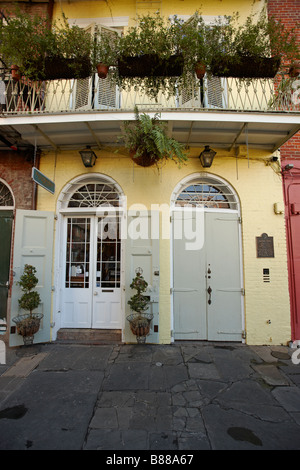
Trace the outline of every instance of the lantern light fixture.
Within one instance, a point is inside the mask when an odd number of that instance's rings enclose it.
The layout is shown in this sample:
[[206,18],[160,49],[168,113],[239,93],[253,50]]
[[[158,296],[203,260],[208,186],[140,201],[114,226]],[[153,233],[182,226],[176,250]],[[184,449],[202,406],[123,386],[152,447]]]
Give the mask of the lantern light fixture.
[[207,168],[211,167],[213,160],[216,154],[216,151],[212,150],[209,145],[205,145],[205,146],[204,150],[200,153],[199,157],[202,167]]
[[97,157],[93,150],[92,150],[90,146],[87,145],[85,149],[78,152],[81,154],[82,161],[85,167],[93,167],[95,164]]

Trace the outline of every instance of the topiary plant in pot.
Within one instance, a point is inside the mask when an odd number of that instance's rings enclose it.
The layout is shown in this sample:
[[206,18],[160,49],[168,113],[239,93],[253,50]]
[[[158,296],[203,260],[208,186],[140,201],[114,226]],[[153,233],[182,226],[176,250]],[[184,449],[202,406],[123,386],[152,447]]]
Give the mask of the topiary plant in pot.
[[33,290],[36,286],[38,282],[38,278],[36,276],[36,268],[30,265],[26,264],[22,275],[18,284],[23,292],[23,296],[18,300],[20,308],[29,312],[28,314],[16,316],[12,319],[16,325],[18,334],[23,336],[24,345],[28,345],[33,343],[34,334],[40,329],[40,321],[43,317],[42,314],[32,312],[41,304],[41,299],[39,293]]
[[135,289],[137,293],[131,297],[128,303],[130,307],[135,313],[126,317],[130,324],[130,328],[132,332],[136,337],[138,343],[145,343],[146,339],[146,336],[148,336],[150,331],[150,325],[153,315],[149,313],[145,313],[148,307],[150,301],[148,297],[143,294],[147,291],[148,284],[143,277],[141,268],[137,269],[136,277],[132,281],[131,286],[130,284],[131,289]]
[[126,121],[124,124],[124,134],[118,139],[123,141],[126,149],[128,150],[133,161],[138,165],[146,167],[158,164],[170,159],[177,163],[181,164],[188,159],[184,146],[174,139],[167,136],[164,123],[159,120],[159,114],[155,114],[153,118],[144,113],[140,114],[136,106],[135,111],[135,121]]

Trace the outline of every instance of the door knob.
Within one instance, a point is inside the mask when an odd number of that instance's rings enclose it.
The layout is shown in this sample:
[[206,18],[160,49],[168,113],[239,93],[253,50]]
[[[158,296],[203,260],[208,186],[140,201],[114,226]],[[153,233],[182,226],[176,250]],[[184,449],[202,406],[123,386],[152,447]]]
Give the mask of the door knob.
[[210,306],[211,302],[211,298],[212,288],[209,286],[207,290],[207,291],[209,295],[208,303]]
[[98,294],[98,292],[96,291],[94,291],[94,296],[97,296]]

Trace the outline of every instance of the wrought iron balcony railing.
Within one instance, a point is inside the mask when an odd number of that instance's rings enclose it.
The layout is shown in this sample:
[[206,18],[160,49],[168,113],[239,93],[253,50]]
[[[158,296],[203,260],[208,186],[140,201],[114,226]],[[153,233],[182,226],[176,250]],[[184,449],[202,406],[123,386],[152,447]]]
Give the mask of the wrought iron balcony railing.
[[168,99],[162,93],[156,100],[150,99],[147,95],[134,91],[129,92],[121,91],[107,79],[99,79],[97,74],[87,79],[71,80],[61,80],[41,82],[34,82],[24,79],[15,82],[10,76],[0,79],[0,114],[9,115],[64,113],[100,111],[132,111],[137,104],[141,110],[160,111],[173,109],[207,111],[219,110],[245,112],[253,111],[258,112],[300,113],[300,79],[291,79],[278,76],[274,79],[259,79],[243,81],[233,78],[225,78],[213,77],[199,81],[199,86],[195,93],[183,91],[176,96]]

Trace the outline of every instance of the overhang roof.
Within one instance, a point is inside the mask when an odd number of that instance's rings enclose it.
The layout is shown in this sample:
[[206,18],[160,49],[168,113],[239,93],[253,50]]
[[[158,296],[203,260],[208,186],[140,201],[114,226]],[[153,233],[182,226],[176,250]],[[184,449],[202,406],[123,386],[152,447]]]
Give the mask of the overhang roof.
[[[180,142],[188,146],[201,148],[205,145],[209,145],[214,148],[222,148],[230,151],[234,146],[246,145],[250,148],[273,152],[279,148],[300,130],[300,113],[269,113],[213,111],[206,112],[186,111],[173,111],[161,111],[161,120],[166,121],[169,135]],[[100,148],[116,146],[117,137],[121,135],[123,121],[134,120],[134,113],[102,111],[100,112],[92,112],[28,115],[8,115],[0,118],[0,151],[8,148],[6,140],[12,144],[17,144],[18,148],[28,145],[37,147],[41,149],[53,149],[57,150],[78,149],[87,145]]]

